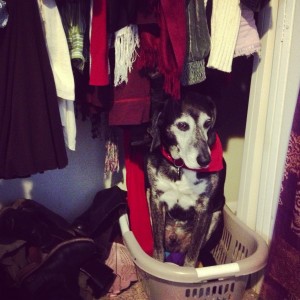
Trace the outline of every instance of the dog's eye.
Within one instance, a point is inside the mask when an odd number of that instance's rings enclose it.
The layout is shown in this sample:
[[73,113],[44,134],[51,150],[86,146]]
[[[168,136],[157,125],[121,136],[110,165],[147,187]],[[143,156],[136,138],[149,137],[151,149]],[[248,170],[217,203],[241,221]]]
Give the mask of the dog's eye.
[[178,123],[177,124],[177,128],[182,131],[186,131],[190,128],[188,124],[189,123],[184,122],[180,122]]
[[204,124],[204,128],[207,129],[210,127],[211,127],[212,123],[212,121],[213,120],[210,119],[206,120]]

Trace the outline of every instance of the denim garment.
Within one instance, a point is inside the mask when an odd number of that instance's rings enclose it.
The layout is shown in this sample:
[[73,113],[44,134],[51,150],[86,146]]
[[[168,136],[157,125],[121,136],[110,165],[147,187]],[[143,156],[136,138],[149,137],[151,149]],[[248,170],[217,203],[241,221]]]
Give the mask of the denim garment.
[[9,17],[6,7],[6,2],[5,2],[1,0],[0,1],[0,28],[4,28],[7,24],[8,20],[8,15]]

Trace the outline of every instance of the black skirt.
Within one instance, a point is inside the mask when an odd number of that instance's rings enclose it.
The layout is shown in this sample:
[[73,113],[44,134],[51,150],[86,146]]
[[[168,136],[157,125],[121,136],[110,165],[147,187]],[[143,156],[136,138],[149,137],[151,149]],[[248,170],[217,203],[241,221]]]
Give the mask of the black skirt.
[[7,27],[0,29],[0,179],[8,179],[26,177],[36,173],[52,169],[62,168],[66,166],[68,162],[59,112],[58,103],[53,75],[46,46],[37,0],[6,0],[9,17]]

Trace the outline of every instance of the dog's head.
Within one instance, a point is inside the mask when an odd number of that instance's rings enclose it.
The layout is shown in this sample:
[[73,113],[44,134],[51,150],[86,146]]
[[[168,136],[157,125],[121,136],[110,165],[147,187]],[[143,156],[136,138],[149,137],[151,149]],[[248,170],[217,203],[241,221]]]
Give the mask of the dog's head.
[[170,154],[174,160],[181,159],[188,168],[195,169],[208,166],[211,160],[211,154],[210,147],[214,144],[216,137],[214,129],[216,118],[216,106],[210,97],[193,92],[186,92],[182,97],[180,101],[168,100],[160,116],[159,125],[160,139],[161,143]]
[[166,251],[171,252],[175,252],[186,253],[188,249],[191,244],[192,232],[192,228],[193,228],[189,223],[188,221],[171,221],[171,220],[166,222],[165,232],[164,247]]
[[175,252],[186,253],[188,249],[191,244],[192,233],[194,228],[194,224],[195,212],[194,208],[190,208],[187,210],[182,209],[179,205],[175,205],[172,209],[168,211],[165,217],[165,231],[164,246],[166,251],[171,252]]

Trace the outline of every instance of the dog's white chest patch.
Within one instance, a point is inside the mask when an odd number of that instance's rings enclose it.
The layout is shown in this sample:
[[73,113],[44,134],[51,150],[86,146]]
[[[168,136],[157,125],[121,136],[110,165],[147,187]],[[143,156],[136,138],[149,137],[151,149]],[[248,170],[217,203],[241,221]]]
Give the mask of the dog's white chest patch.
[[168,204],[168,209],[172,209],[174,206],[176,204],[185,209],[195,206],[201,194],[204,194],[206,190],[208,184],[207,180],[201,180],[199,181],[196,177],[196,172],[184,169],[182,173],[181,179],[174,182],[170,180],[164,176],[158,176],[156,183],[157,189],[161,192],[159,200]]

